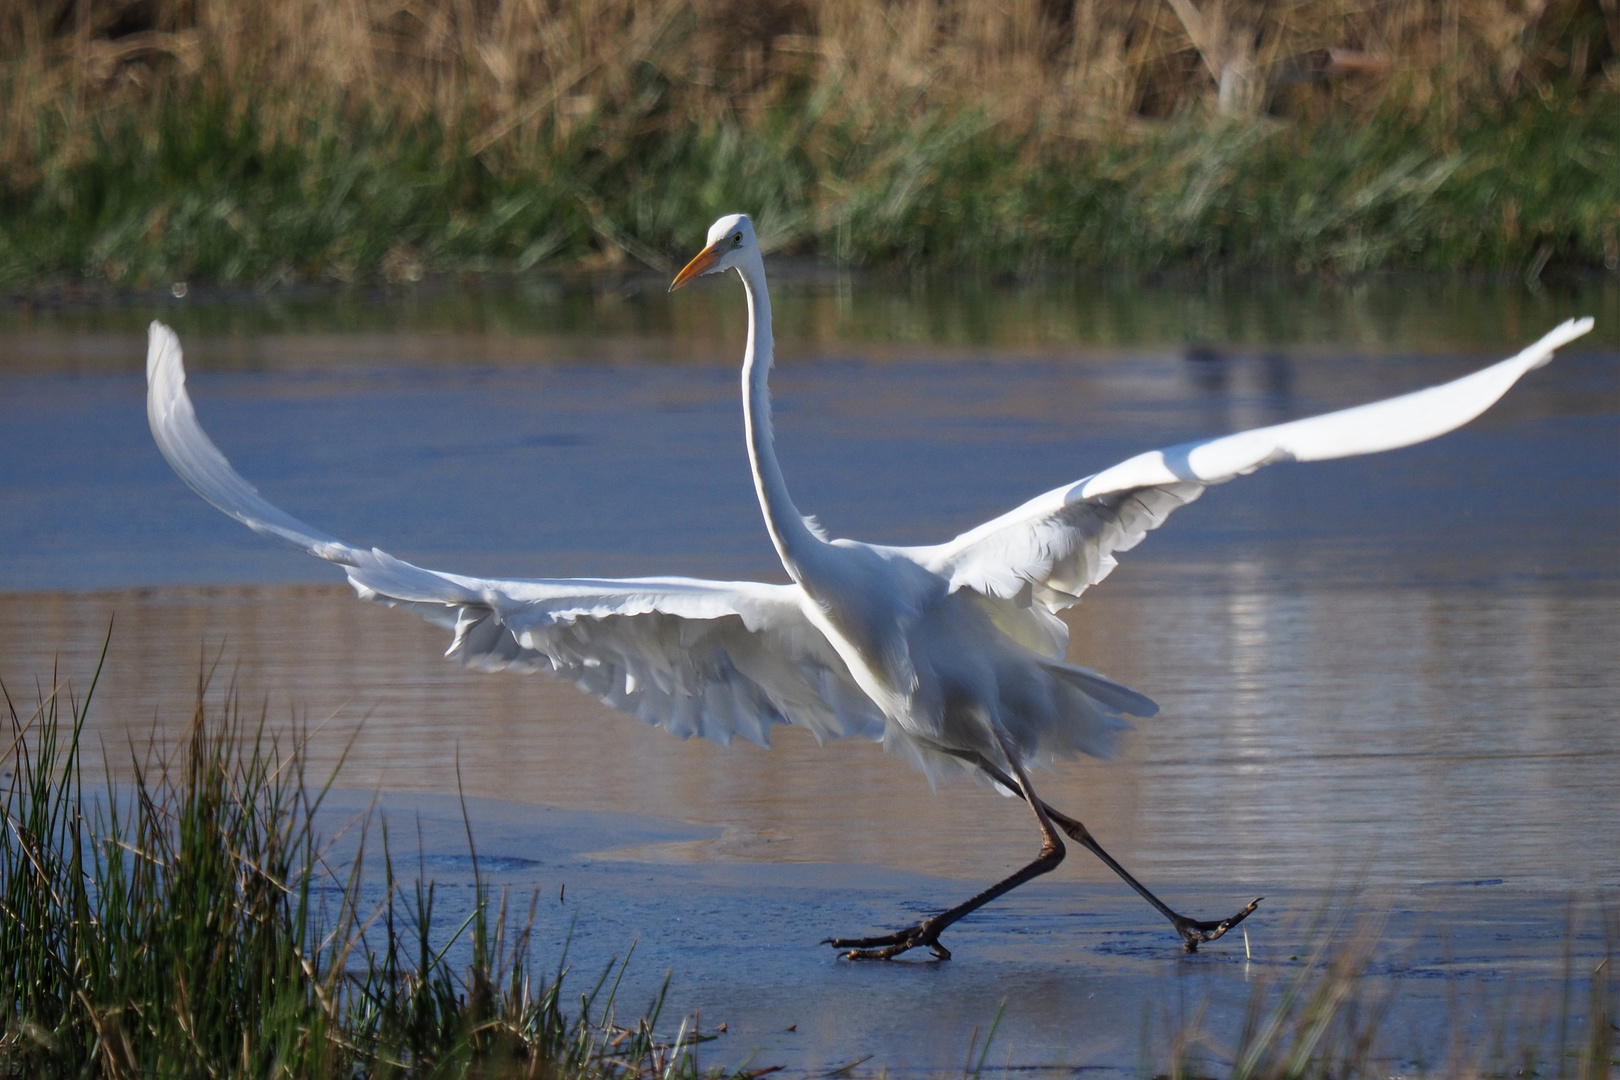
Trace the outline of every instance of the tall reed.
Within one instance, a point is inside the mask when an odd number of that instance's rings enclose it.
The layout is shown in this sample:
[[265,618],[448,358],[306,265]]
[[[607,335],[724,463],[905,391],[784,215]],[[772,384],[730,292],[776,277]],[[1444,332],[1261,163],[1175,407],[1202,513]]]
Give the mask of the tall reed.
[[[263,714],[249,722],[234,688],[213,696],[203,679],[187,735],[171,754],[154,745],[137,763],[136,778],[127,788],[87,788],[81,775],[80,746],[94,682],[81,700],[63,684],[41,689],[26,715],[5,689],[10,733],[0,835],[0,1076],[329,1077],[371,1075],[606,1077],[697,1077],[696,1035],[655,1036],[661,1003],[627,1028],[613,1024],[614,995],[601,993],[610,969],[572,1015],[564,1013],[562,966],[549,978],[530,965],[528,924],[478,880],[474,912],[451,934],[435,923],[435,886],[397,878],[383,835],[384,892],[364,889],[365,842],[348,864],[329,865],[314,821],[326,789],[307,781],[301,738],[285,746],[266,732]],[[465,968],[446,959],[458,936],[470,943]]]

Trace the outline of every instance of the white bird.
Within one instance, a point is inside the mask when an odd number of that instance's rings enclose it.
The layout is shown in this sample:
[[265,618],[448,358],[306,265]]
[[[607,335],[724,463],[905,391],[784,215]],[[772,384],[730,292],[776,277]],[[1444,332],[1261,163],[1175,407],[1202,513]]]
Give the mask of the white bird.
[[447,655],[478,668],[540,670],[561,674],[609,704],[674,732],[727,742],[737,734],[766,746],[773,724],[798,724],[820,739],[855,735],[878,739],[931,774],[974,773],[1031,806],[1043,839],[1035,861],[963,903],[894,933],[826,941],[852,959],[887,959],[921,945],[948,959],[939,933],[971,911],[1058,865],[1065,853],[1060,831],[1092,851],[1172,922],[1188,950],[1219,937],[1254,911],[1258,900],[1218,923],[1189,919],[1173,911],[1108,856],[1080,822],[1042,803],[1031,784],[1027,767],[1080,754],[1106,755],[1129,715],[1152,716],[1158,708],[1150,699],[1095,672],[1064,662],[1068,631],[1057,615],[1113,569],[1116,557],[1206,489],[1275,462],[1322,460],[1404,447],[1450,431],[1485,411],[1524,373],[1547,362],[1555,349],[1590,330],[1593,320],[1568,321],[1516,356],[1450,383],[1357,408],[1142,454],[1042,495],[939,546],[898,548],[829,538],[793,505],[774,451],[767,378],[772,362],[771,308],[761,253],[749,218],[730,214],[711,226],[705,248],[673,279],[672,291],[701,275],[736,269],[745,289],[750,319],[741,377],[748,456],[765,523],[791,584],[710,581],[686,578],[496,580],[428,570],[321,533],[272,505],[236,473],[199,426],[186,391],[180,346],[171,329],[152,323],[147,364],[149,421],[158,446],[179,475],[206,500],[248,526],[342,566],[361,598],[408,608],[454,632]]

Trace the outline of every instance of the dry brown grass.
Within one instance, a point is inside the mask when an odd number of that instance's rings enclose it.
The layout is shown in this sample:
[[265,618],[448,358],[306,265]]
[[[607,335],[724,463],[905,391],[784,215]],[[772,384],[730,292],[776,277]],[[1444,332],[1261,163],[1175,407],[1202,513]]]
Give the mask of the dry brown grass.
[[[790,86],[854,121],[963,105],[1045,138],[1072,140],[1211,103],[1216,87],[1183,23],[1165,0],[1003,0],[997,4],[964,0],[590,0],[268,0],[254,4],[204,0],[25,0],[0,17],[0,55],[6,56],[0,161],[27,168],[40,111],[142,100],[172,80],[228,81],[277,102],[286,123],[308,108],[341,103],[474,130],[480,151],[530,152],[568,136],[583,116],[630,103],[641,67],[657,68],[676,89],[670,110],[692,118],[745,117],[767,110]],[[1620,6],[1613,0],[1203,0],[1204,16],[1250,50],[1265,79],[1264,108],[1294,114],[1380,107],[1394,97],[1416,112],[1508,101],[1560,78],[1620,84]],[[1323,78],[1335,48],[1388,62],[1386,73]]]

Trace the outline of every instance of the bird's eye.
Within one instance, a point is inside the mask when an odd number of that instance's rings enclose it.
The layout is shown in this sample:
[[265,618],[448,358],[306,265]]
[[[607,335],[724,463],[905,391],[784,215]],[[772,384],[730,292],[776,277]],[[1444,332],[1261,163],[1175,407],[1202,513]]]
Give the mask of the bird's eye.
[[733,242],[734,246],[740,246],[743,241],[743,235],[739,232],[733,236]]

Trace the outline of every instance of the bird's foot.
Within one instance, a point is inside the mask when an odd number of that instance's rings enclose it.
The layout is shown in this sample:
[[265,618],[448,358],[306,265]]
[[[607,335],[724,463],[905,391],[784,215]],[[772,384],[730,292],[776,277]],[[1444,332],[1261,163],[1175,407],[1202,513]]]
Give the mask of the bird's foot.
[[1179,916],[1172,918],[1173,925],[1182,938],[1184,949],[1188,952],[1195,952],[1200,944],[1220,938],[1228,931],[1242,922],[1253,912],[1264,898],[1261,896],[1233,916],[1219,922],[1189,919]]
[[938,960],[950,960],[951,952],[939,942],[938,937],[943,928],[937,925],[936,920],[931,919],[892,934],[862,938],[844,938],[826,939],[822,943],[844,951],[842,957],[848,960],[888,960],[914,948],[927,946]]

